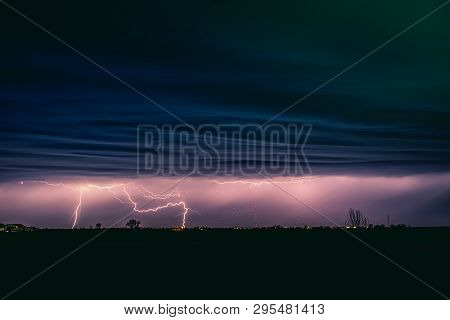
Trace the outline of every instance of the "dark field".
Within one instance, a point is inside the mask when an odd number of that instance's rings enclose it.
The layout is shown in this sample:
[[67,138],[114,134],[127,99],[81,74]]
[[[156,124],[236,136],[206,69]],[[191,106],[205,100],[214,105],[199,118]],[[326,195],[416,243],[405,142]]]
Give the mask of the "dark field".
[[[188,230],[182,231],[142,229],[138,230],[109,230],[63,261],[10,296],[9,299],[429,299],[445,298],[341,230],[312,230],[290,229],[255,230]],[[450,228],[405,228],[407,229],[353,230],[353,234],[362,239],[445,295],[450,297]],[[102,230],[43,230],[34,232],[0,233],[1,262],[0,267],[1,280],[0,293],[3,297],[86,241],[99,234]]]

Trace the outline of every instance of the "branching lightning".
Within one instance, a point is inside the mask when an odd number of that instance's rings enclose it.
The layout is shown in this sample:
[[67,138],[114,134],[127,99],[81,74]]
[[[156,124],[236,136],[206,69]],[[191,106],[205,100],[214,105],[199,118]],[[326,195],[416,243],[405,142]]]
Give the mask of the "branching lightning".
[[[160,210],[167,208],[180,206],[183,210],[182,215],[183,216],[181,228],[185,228],[186,224],[186,215],[190,209],[186,205],[184,201],[176,202],[169,202],[163,205],[152,208],[142,209],[138,209],[138,203],[133,200],[130,194],[124,186],[123,190],[132,206],[134,211],[140,213],[157,212]],[[179,198],[179,193],[176,194],[158,195],[152,193],[145,196],[146,198],[150,197],[154,199],[166,199],[170,197],[177,196],[177,194]]]
[[296,178],[291,178],[288,180],[279,180],[281,181],[273,180],[275,181],[267,180],[255,181],[243,179],[244,180],[235,180],[223,181],[213,180],[214,183],[221,185],[236,184],[247,185],[250,187],[259,187],[264,185],[283,184],[300,184],[306,181],[306,180],[310,180],[313,178],[298,177]]
[[[141,214],[151,213],[155,214],[166,209],[178,207],[181,211],[181,222],[180,229],[186,228],[187,215],[191,212],[197,212],[188,207],[180,192],[176,190],[162,193],[154,193],[142,185],[133,183],[122,183],[106,185],[102,185],[90,183],[80,184],[67,184],[59,182],[55,183],[43,180],[30,180],[28,181],[21,181],[20,184],[29,183],[41,184],[55,188],[63,188],[77,193],[77,200],[74,207],[72,217],[72,229],[76,227],[83,208],[85,196],[87,193],[95,191],[105,191],[110,193],[114,199],[131,209],[134,213]],[[217,180],[212,180],[213,183],[220,185],[246,185],[250,188],[256,187],[269,186],[272,184],[299,184],[314,178],[297,177],[283,180],[279,179],[275,180],[248,180],[246,179],[221,181]],[[158,205],[153,205],[155,201]]]
[[[43,180],[31,180],[26,183],[37,183],[46,185],[52,187],[59,187],[78,192],[77,202],[72,215],[73,220],[72,229],[76,226],[80,215],[83,204],[83,198],[85,193],[93,190],[100,191],[107,191],[111,193],[115,199],[121,203],[130,207],[136,213],[156,213],[167,208],[180,207],[181,209],[182,220],[181,227],[182,229],[186,228],[186,218],[188,213],[193,210],[188,207],[184,201],[169,202],[153,207],[147,207],[149,200],[156,200],[163,201],[172,198],[180,199],[181,195],[179,191],[157,194],[147,190],[144,186],[127,183],[108,185],[99,185],[90,183],[81,185],[75,187],[62,183],[53,183]],[[131,190],[139,194],[138,197],[133,196]],[[147,200],[142,204],[140,204],[139,198]],[[21,180],[20,184],[23,185],[25,182]]]

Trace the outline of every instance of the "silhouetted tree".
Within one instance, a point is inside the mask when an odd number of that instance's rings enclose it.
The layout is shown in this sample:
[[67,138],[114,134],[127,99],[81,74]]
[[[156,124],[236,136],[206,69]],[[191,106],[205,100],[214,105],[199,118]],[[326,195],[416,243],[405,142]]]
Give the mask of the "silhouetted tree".
[[126,224],[126,228],[127,227],[131,229],[138,229],[140,225],[141,222],[133,219],[129,220]]
[[96,225],[96,229],[101,229],[102,228],[102,224],[101,223],[97,223]]
[[350,208],[347,215],[347,223],[350,227],[355,228],[366,228],[368,224],[368,219],[363,215],[361,211],[356,209]]

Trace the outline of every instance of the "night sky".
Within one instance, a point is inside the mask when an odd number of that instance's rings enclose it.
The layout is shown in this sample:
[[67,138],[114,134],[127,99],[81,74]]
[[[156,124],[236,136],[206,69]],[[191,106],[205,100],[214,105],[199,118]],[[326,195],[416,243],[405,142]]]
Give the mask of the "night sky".
[[[433,10],[445,1],[288,1],[228,1],[220,3],[213,1],[25,1],[7,0],[9,4],[189,124],[230,124],[263,123],[353,63]],[[301,184],[284,185],[292,192],[342,224],[348,207],[359,207],[375,223],[385,223],[387,213],[394,217],[394,222],[417,225],[450,225],[450,20],[450,5],[444,7],[278,118],[277,123],[311,123],[313,128],[305,149],[312,172],[310,179]],[[0,3],[0,129],[0,222],[19,222],[41,226],[71,228],[78,193],[29,181],[41,180],[73,184],[95,182],[103,185],[124,181],[143,184],[154,192],[162,192],[167,181],[158,178],[136,177],[136,127],[140,124],[176,124],[180,122],[4,5]],[[187,225],[232,226],[261,226],[279,224],[287,226],[331,224],[267,185],[257,188],[245,184],[223,185],[211,182],[213,178],[192,177],[177,188],[192,211]],[[86,199],[77,226],[89,226],[100,220],[108,225],[127,212],[127,206],[98,191],[102,200]],[[180,208],[170,208],[154,217],[138,217],[147,226],[179,226]],[[228,181],[243,177],[216,177]]]

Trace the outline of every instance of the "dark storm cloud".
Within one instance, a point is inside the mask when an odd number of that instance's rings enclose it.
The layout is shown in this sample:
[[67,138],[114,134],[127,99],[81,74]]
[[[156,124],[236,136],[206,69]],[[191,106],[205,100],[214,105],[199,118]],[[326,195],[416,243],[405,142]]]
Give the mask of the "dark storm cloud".
[[[96,1],[45,1],[37,3],[8,1],[14,6],[187,122],[191,124],[264,122],[353,62],[433,9],[439,2],[433,1],[414,6],[383,2],[376,5],[370,2],[320,3],[290,1],[274,4],[267,2],[221,4],[206,2],[187,3]],[[135,171],[136,126],[143,123],[150,124],[176,123],[178,122],[7,8],[3,6],[0,11],[2,48],[0,52],[1,176],[6,179],[32,175],[133,175]],[[368,173],[401,175],[418,172],[448,171],[450,139],[449,118],[450,79],[449,10],[445,8],[279,118],[283,122],[313,123],[314,129],[305,150],[314,173]]]

